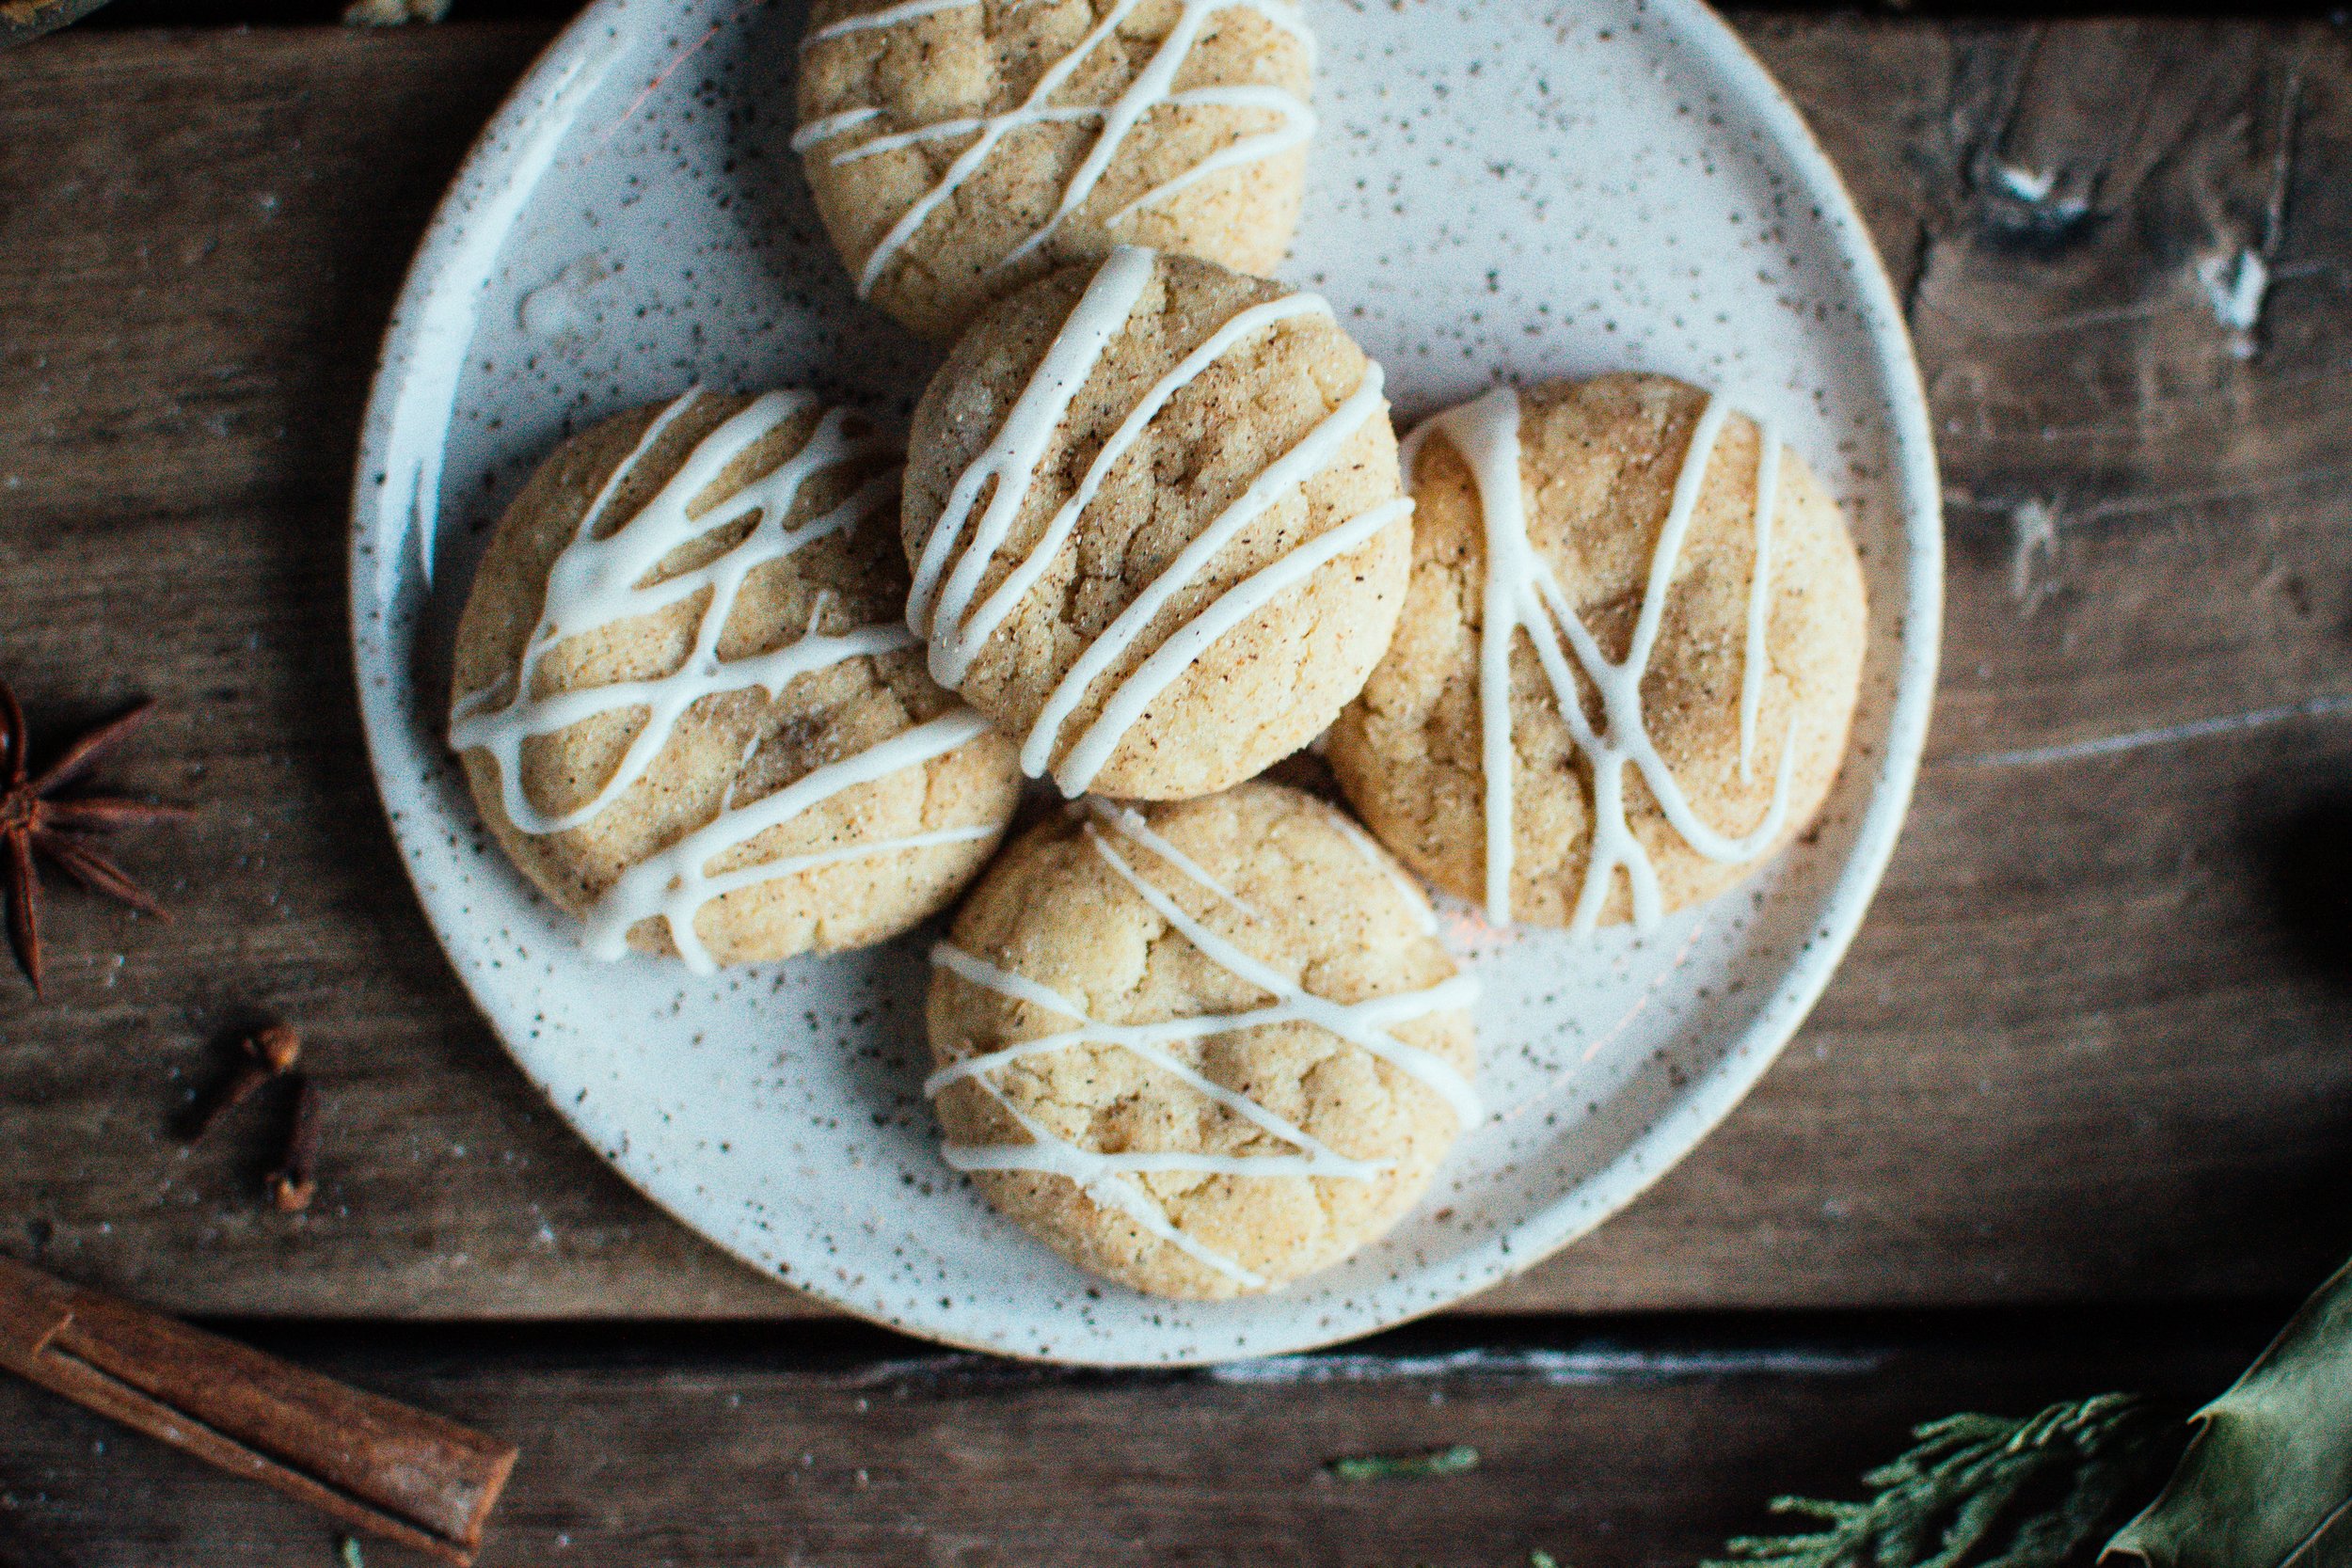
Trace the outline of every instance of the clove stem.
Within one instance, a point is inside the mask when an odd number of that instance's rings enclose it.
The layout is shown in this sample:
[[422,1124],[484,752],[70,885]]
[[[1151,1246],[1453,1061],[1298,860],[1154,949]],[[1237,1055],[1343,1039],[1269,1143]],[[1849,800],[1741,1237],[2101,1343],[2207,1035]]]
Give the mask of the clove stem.
[[308,1208],[315,1193],[315,1167],[321,1141],[319,1096],[315,1084],[306,1077],[299,1080],[293,1125],[281,1165],[265,1180],[265,1191],[275,1208],[283,1212],[298,1212]]

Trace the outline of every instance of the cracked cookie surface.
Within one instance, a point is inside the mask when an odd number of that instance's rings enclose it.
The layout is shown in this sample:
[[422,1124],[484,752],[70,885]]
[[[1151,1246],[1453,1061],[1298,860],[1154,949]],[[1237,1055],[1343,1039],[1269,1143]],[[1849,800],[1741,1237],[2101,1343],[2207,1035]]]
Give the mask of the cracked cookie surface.
[[1313,45],[1300,11],[1287,0],[817,0],[803,46],[797,87],[801,128],[795,138],[822,220],[864,295],[926,337],[952,339],[981,308],[1052,268],[1129,243],[1203,257],[1248,273],[1269,273],[1280,262],[1297,223],[1303,186]]
[[[1867,640],[1865,593],[1857,556],[1839,509],[1796,453],[1781,450],[1768,527],[1766,591],[1755,607],[1758,484],[1767,470],[1758,425],[1742,414],[1722,412],[1661,596],[1651,586],[1683,465],[1711,403],[1703,390],[1661,375],[1620,374],[1538,386],[1518,394],[1516,410],[1472,404],[1432,421],[1408,476],[1417,504],[1412,577],[1399,627],[1383,662],[1332,731],[1327,754],[1349,799],[1388,847],[1440,888],[1528,923],[1571,925],[1593,870],[1596,826],[1629,836],[1635,849],[1605,859],[1589,911],[1607,924],[1635,915],[1630,872],[1609,861],[1639,857],[1654,871],[1661,913],[1718,895],[1807,826],[1832,789],[1845,750]],[[1522,528],[1502,527],[1505,546],[1518,534],[1561,594],[1515,621],[1508,664],[1508,875],[1502,890],[1490,881],[1484,626],[1491,606],[1489,544],[1498,523],[1463,444],[1481,444],[1516,476]],[[1703,834],[1763,837],[1735,856],[1703,853],[1674,819],[1639,762],[1616,767],[1617,810],[1597,812],[1595,749],[1577,744],[1529,622],[1550,624],[1560,661],[1598,739],[1644,745]],[[1656,640],[1639,668],[1638,703],[1609,707],[1590,673],[1597,662],[1625,665],[1651,598],[1656,597]],[[1565,606],[1590,634],[1592,659],[1580,653],[1556,610]],[[1779,793],[1781,825],[1767,834]]]
[[1139,1290],[1185,1298],[1218,1298],[1267,1288],[1333,1264],[1389,1228],[1416,1201],[1474,1106],[1464,1103],[1473,1068],[1471,988],[1434,936],[1425,900],[1383,851],[1332,806],[1283,786],[1254,783],[1212,798],[1134,810],[1095,800],[1072,808],[1013,843],[973,892],[940,953],[929,1007],[936,1103],[952,1164],[968,1170],[993,1205],[1078,1265]]
[[[979,869],[1009,818],[1020,787],[1009,745],[980,725],[956,729],[961,705],[930,680],[901,620],[906,579],[895,538],[891,456],[856,420],[800,393],[754,399],[691,394],[673,404],[621,413],[564,441],[531,478],[497,525],[458,627],[453,735],[478,806],[500,844],[534,884],[570,913],[612,924],[612,945],[727,963],[859,946],[893,936],[945,906]],[[660,860],[695,842],[708,847],[680,872],[710,896],[679,898]],[[857,779],[864,763],[903,757],[906,764]],[[760,865],[814,861],[790,874],[761,876]],[[761,816],[816,796],[765,827]],[[516,701],[528,658],[530,691]]]
[[1053,776],[1065,791],[1168,800],[1208,794],[1249,777],[1314,738],[1359,688],[1385,647],[1404,596],[1411,532],[1378,368],[1344,335],[1322,300],[1198,261],[1122,247],[1099,266],[1065,269],[994,308],[964,337],[927,390],[914,415],[903,514],[914,622],[930,641],[930,670],[1022,744],[1025,770]]

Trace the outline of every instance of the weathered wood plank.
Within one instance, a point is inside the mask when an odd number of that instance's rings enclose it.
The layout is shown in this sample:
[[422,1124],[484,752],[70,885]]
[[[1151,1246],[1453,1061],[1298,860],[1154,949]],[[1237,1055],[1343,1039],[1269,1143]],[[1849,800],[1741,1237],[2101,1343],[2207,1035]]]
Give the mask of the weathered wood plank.
[[[2326,26],[2083,24],[2046,28],[1819,20],[1742,24],[1816,120],[1912,299],[1951,483],[1952,581],[1943,707],[1915,816],[1869,926],[1803,1038],[1725,1130],[1617,1223],[1483,1304],[1510,1310],[2221,1297],[2288,1290],[2352,1243],[2352,1216],[2318,1200],[2352,1175],[2352,982],[2341,892],[2352,864],[2352,540],[2335,496],[2352,458],[2352,50]],[[198,826],[127,852],[181,915],[165,928],[67,893],[52,900],[49,999],[0,983],[0,1214],[59,1267],[186,1310],[436,1316],[771,1315],[801,1309],[635,1199],[539,1104],[464,1004],[399,875],[365,771],[342,646],[342,519],[355,430],[378,333],[415,236],[467,139],[547,33],[537,24],[200,34],[67,33],[0,60],[0,669],[55,735],[142,689],[167,705],[114,780],[207,806]],[[262,1008],[305,1025],[330,1116],[322,1202],[301,1220],[263,1212],[251,1195],[269,1156],[266,1120],[190,1156],[167,1129],[235,1026]],[[2244,333],[2217,319],[2201,264],[2227,290],[2250,248],[2270,278],[2258,323]]]
[[[1822,1338],[1518,1338],[1500,1350],[1423,1335],[1363,1354],[1263,1364],[1235,1374],[1086,1376],[937,1354],[860,1329],[819,1323],[700,1340],[675,1330],[544,1347],[464,1337],[339,1330],[296,1334],[275,1345],[341,1376],[501,1433],[524,1450],[480,1561],[640,1568],[802,1562],[1169,1568],[1246,1563],[1279,1568],[1517,1568],[1537,1547],[1581,1568],[1694,1562],[1735,1533],[1771,1526],[1760,1505],[1775,1492],[1852,1497],[1859,1471],[1901,1449],[1908,1426],[1965,1407],[2024,1416],[2050,1402],[2123,1386],[2186,1407],[2227,1384],[2276,1315],[2181,1323],[2043,1321],[1959,1338],[1911,1331]],[[209,1563],[319,1568],[335,1560],[331,1527],[259,1488],[217,1476],[33,1390],[0,1386],[0,1559],[32,1568]],[[1460,1443],[1480,1450],[1475,1470],[1436,1480],[1347,1483],[1321,1473],[1334,1456],[1422,1451]],[[370,1544],[375,1568],[422,1560]]]

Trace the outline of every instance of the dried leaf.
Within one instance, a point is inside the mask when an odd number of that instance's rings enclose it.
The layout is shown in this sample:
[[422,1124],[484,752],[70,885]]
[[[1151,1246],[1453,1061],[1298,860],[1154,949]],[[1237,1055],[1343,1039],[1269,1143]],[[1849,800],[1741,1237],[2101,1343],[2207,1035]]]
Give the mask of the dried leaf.
[[1476,1468],[1480,1457],[1477,1449],[1458,1444],[1446,1448],[1419,1453],[1397,1455],[1366,1455],[1339,1458],[1327,1462],[1324,1467],[1335,1480],[1360,1481],[1423,1478],[1458,1474]]
[[2192,1440],[2165,1492],[2109,1542],[2102,1558],[2133,1558],[2158,1568],[2352,1568],[2352,1264],[2347,1264],[2314,1294],[2235,1385],[2191,1418]]

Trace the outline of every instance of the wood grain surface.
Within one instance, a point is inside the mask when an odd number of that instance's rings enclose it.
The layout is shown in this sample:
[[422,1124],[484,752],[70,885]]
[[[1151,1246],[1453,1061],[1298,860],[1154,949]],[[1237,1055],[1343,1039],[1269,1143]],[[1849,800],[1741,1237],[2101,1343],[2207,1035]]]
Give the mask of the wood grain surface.
[[[1964,1408],[2023,1417],[2048,1402],[2122,1387],[2183,1412],[2228,1384],[2278,1317],[2169,1313],[2165,1321],[2038,1317],[1956,1335],[1934,1323],[1792,1335],[1785,1325],[1698,1325],[1697,1331],[1389,1337],[1365,1350],[1193,1374],[1085,1375],[942,1354],[850,1324],[765,1325],[695,1337],[675,1328],[537,1343],[537,1331],[279,1334],[265,1347],[516,1441],[524,1453],[485,1541],[481,1568],[768,1568],[803,1562],[952,1568],[1523,1568],[1536,1548],[1575,1568],[1640,1568],[1698,1560],[1734,1533],[1773,1528],[1762,1503],[1777,1492],[1853,1497],[1860,1471],[1903,1449],[1909,1426]],[[22,1568],[328,1568],[338,1560],[332,1525],[33,1390],[0,1384],[0,1559]],[[1423,1452],[1458,1443],[1479,1450],[1475,1469],[1437,1479],[1345,1482],[1324,1473],[1332,1458]],[[422,1556],[368,1543],[369,1568],[423,1566]]]
[[[1909,303],[1944,447],[1952,560],[1944,680],[1931,756],[1905,839],[1851,958],[1788,1054],[1719,1134],[1603,1231],[1478,1305],[1511,1311],[2220,1299],[2292,1292],[2352,1245],[2352,46],[2328,24],[1933,24],[1820,18],[1742,22],[1846,172]],[[0,669],[55,739],[142,692],[164,706],[106,780],[203,808],[194,828],[142,835],[123,858],[179,914],[167,927],[60,888],[48,901],[49,995],[0,979],[0,1248],[183,1311],[351,1316],[771,1316],[806,1310],[637,1199],[536,1099],[469,1007],[420,916],[380,819],[351,700],[342,561],[354,434],[389,305],[427,214],[474,131],[549,32],[544,24],[453,24],[433,30],[68,31],[0,58]],[[271,1099],[194,1153],[171,1131],[189,1099],[225,1071],[236,1032],[269,1015],[301,1025],[327,1117],[320,1200],[293,1217],[257,1200],[288,1107]],[[605,1391],[683,1412],[712,1397],[692,1374],[519,1371],[466,1418],[613,1421]],[[570,1456],[580,1510],[597,1511],[587,1450]],[[1149,1489],[1118,1514],[1117,1530],[1150,1528]]]

